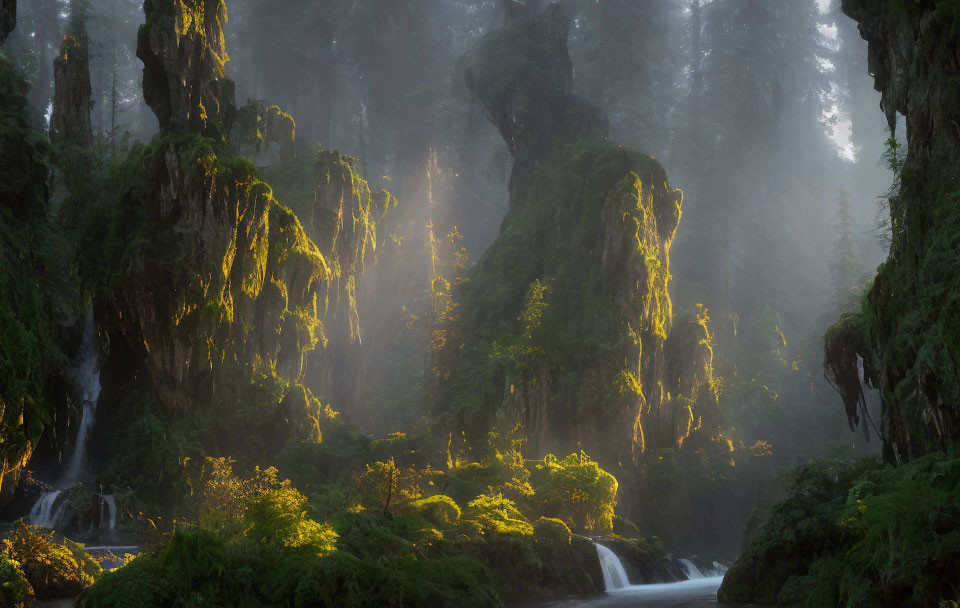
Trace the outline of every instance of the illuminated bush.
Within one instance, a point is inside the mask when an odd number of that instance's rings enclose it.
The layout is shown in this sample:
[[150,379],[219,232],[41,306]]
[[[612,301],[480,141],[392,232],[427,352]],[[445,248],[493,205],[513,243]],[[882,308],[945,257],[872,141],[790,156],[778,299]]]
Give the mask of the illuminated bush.
[[539,511],[546,516],[559,518],[579,529],[607,533],[612,532],[614,511],[618,486],[616,479],[583,452],[572,454],[561,460],[552,455],[548,455],[532,469],[531,483],[535,489],[534,501]]

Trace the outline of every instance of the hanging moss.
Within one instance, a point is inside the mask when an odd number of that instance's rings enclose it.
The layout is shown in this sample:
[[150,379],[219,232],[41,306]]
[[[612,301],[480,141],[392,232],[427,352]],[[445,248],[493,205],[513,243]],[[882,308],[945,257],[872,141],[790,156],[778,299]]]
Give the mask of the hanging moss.
[[[680,443],[696,426],[693,413],[699,400],[717,396],[706,312],[695,339],[675,341],[669,371],[684,373],[680,383],[664,376],[664,348],[675,322],[670,294],[670,248],[681,217],[682,192],[670,188],[664,170],[655,159],[628,148],[605,143],[606,120],[598,110],[570,92],[571,66],[566,46],[567,21],[557,4],[538,15],[510,18],[504,26],[485,35],[461,61],[465,81],[507,143],[515,161],[510,183],[511,202],[498,239],[466,275],[453,299],[460,305],[445,337],[438,368],[440,398],[434,412],[455,430],[464,429],[475,442],[492,427],[528,436],[530,450],[540,453],[581,444],[605,462],[638,463],[647,448]],[[537,299],[537,322],[532,325],[527,317],[534,295]],[[663,388],[666,381],[672,383],[672,394]]]

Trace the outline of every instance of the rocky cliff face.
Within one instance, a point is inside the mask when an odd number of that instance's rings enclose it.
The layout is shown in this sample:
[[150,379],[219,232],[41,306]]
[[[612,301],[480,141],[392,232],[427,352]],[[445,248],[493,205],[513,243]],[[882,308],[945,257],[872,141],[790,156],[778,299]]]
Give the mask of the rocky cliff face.
[[88,42],[85,36],[72,33],[65,35],[58,57],[54,61],[54,75],[55,89],[50,126],[50,135],[52,141],[80,147],[88,146],[92,141],[90,121],[90,113],[92,105],[92,91],[90,79]]
[[211,137],[224,138],[229,135],[234,113],[234,85],[225,75],[224,67],[228,59],[222,26],[226,16],[225,0],[148,0],[143,4],[147,19],[138,34],[137,56],[144,62],[143,90],[145,101],[157,116],[162,130],[180,133],[198,132]]
[[[116,377],[120,383],[145,372],[150,381],[149,391],[178,418],[195,415],[217,417],[223,437],[204,437],[205,448],[240,455],[249,436],[262,435],[269,451],[279,449],[287,437],[312,430],[297,427],[314,400],[301,385],[308,353],[325,341],[322,319],[327,290],[333,274],[323,254],[309,237],[294,212],[276,200],[250,160],[236,154],[225,140],[233,120],[232,94],[224,96],[223,64],[226,59],[220,22],[224,17],[223,2],[146,2],[147,22],[140,31],[139,53],[145,64],[143,87],[163,130],[146,149],[136,151],[117,172],[117,194],[109,235],[103,245],[109,297],[100,307],[99,321],[115,341],[122,338],[106,368],[108,400],[123,400],[108,379]],[[132,358],[139,363],[131,370],[115,357]],[[292,399],[300,394],[299,411]]]
[[188,411],[211,399],[212,381],[219,366],[263,366],[296,383],[302,375],[306,354],[316,346],[322,334],[317,298],[320,286],[331,274],[321,253],[305,233],[297,217],[273,198],[270,188],[258,179],[250,162],[214,148],[210,141],[194,136],[157,139],[139,161],[143,172],[137,187],[127,192],[125,204],[130,210],[142,205],[162,250],[147,249],[139,252],[134,272],[117,290],[118,318],[130,343],[141,345],[147,366],[166,403]]
[[664,169],[650,156],[605,142],[607,121],[596,107],[570,93],[571,67],[566,46],[568,23],[556,4],[537,17],[517,17],[482,39],[462,61],[467,87],[479,99],[511,149],[515,162],[510,184],[511,205],[496,243],[483,255],[458,295],[460,305],[440,362],[442,416],[480,438],[490,427],[523,428],[534,452],[580,445],[603,462],[638,463],[649,446],[678,446],[698,425],[697,402],[712,379],[710,340],[705,319],[685,318],[672,347],[675,318],[669,295],[669,250],[681,216],[682,193],[669,187]]
[[14,29],[16,22],[16,9],[17,7],[16,0],[0,0],[0,44],[4,43],[7,37]]
[[858,22],[861,35],[869,42],[869,65],[877,90],[882,91],[882,107],[893,128],[897,112],[906,116],[908,151],[900,176],[901,189],[890,201],[892,241],[889,259],[880,267],[861,314],[847,317],[827,334],[826,363],[829,373],[841,387],[852,425],[861,421],[857,354],[862,358],[866,379],[881,389],[884,403],[883,421],[879,421],[887,460],[898,463],[943,448],[960,437],[960,276],[960,178],[957,161],[960,146],[960,3],[950,0],[905,3],[885,1],[844,0],[843,10]]
[[52,420],[59,373],[63,366],[63,356],[51,334],[52,323],[44,299],[45,275],[43,266],[35,252],[41,236],[38,227],[44,222],[48,209],[47,168],[49,160],[49,145],[43,136],[32,129],[28,118],[26,95],[28,84],[9,60],[0,55],[0,328],[0,425],[0,504],[5,504],[11,496],[22,469],[33,452],[44,429]]
[[[216,453],[238,457],[272,455],[290,438],[318,439],[319,403],[306,386],[309,359],[335,364],[313,352],[331,343],[359,341],[356,287],[363,268],[376,246],[376,223],[394,201],[387,193],[373,193],[344,157],[329,151],[296,155],[293,118],[265,102],[252,102],[234,113],[231,97],[216,97],[223,84],[222,2],[166,3],[147,2],[147,23],[140,31],[140,54],[145,63],[144,86],[163,131],[146,149],[135,152],[117,172],[119,193],[106,261],[110,296],[99,317],[116,344],[105,374],[108,400],[120,402],[124,392],[137,392],[152,415],[172,412],[170,420],[206,420],[189,424],[204,454]],[[135,383],[142,370],[150,380],[146,390]],[[210,95],[215,96],[220,109],[212,113]],[[276,195],[260,173],[279,186]],[[116,425],[148,424],[133,418]],[[165,407],[153,411],[153,394]],[[138,361],[132,369],[117,358]]]

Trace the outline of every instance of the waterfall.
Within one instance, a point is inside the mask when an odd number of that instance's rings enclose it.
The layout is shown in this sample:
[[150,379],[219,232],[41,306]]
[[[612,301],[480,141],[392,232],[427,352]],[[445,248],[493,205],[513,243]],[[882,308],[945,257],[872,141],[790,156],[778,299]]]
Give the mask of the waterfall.
[[84,471],[83,467],[86,457],[88,437],[95,420],[96,408],[101,389],[100,380],[98,346],[96,342],[96,328],[92,303],[88,301],[84,317],[80,350],[70,367],[69,372],[80,393],[82,408],[80,423],[70,463],[63,479],[72,485],[77,482]]
[[688,559],[680,559],[676,561],[678,561],[686,573],[688,580],[700,579],[705,578],[699,569]]
[[595,543],[604,579],[605,591],[626,587],[630,585],[629,581],[622,564],[620,560],[613,551],[602,545]]
[[[80,423],[67,470],[56,485],[59,489],[43,494],[34,505],[29,515],[30,524],[52,529],[62,525],[69,525],[75,515],[67,510],[71,503],[72,491],[86,475],[85,467],[90,433],[95,422],[96,409],[101,390],[99,363],[99,349],[92,301],[88,301],[83,317],[80,348],[67,370],[79,395],[82,405]],[[114,530],[116,522],[116,505],[113,495],[102,494],[102,489],[98,495],[100,499],[100,529]]]
[[[115,500],[113,495],[101,495],[102,500],[107,512],[107,516],[106,520],[109,526],[109,530],[114,530],[116,522],[116,507]],[[101,516],[101,521],[100,526],[103,527],[105,519]]]
[[30,523],[34,525],[38,525],[46,527],[52,527],[53,523],[53,508],[61,492],[58,490],[43,494],[40,498],[34,505],[29,515]]

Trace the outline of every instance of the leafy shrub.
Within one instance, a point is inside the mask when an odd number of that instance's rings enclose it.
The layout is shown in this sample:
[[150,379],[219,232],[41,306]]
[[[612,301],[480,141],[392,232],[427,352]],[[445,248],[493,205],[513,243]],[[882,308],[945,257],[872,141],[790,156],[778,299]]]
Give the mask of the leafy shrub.
[[550,545],[570,545],[572,534],[568,526],[562,520],[542,517],[534,523],[533,532],[535,540],[539,543],[544,543]]
[[531,483],[535,489],[534,502],[543,515],[563,519],[579,529],[607,533],[613,530],[613,519],[618,485],[616,479],[581,451],[560,460],[550,454],[532,468]]
[[505,498],[501,495],[493,496],[481,495],[468,504],[464,517],[467,523],[475,523],[480,532],[487,535],[515,535],[528,536],[533,534],[533,527],[518,509],[513,501]]
[[4,553],[0,553],[0,605],[11,608],[22,608],[25,604],[34,601],[34,592],[18,562]]
[[276,549],[283,547],[308,547],[318,555],[333,550],[338,536],[329,525],[319,523],[306,517],[303,509],[307,499],[294,488],[286,487],[266,491],[251,498],[244,516],[245,535],[256,544]]
[[621,537],[628,539],[633,539],[640,538],[641,536],[639,529],[633,522],[623,517],[616,515],[614,515],[612,519],[612,533]]
[[960,457],[941,454],[926,455],[899,467],[885,466],[869,458],[855,463],[821,462],[802,467],[795,473],[790,495],[772,508],[763,524],[754,534],[748,550],[727,573],[719,594],[722,600],[770,602],[782,599],[801,606],[842,605],[852,608],[885,605],[904,607],[934,606],[956,597],[955,576],[960,563]]
[[3,553],[11,559],[19,563],[22,571],[38,600],[56,599],[76,596],[83,589],[92,584],[95,576],[99,575],[102,570],[97,562],[83,551],[82,545],[68,541],[62,544],[53,540],[53,531],[46,531],[40,527],[19,523],[3,541]]
[[408,505],[407,510],[419,515],[439,528],[447,528],[457,523],[461,516],[461,509],[453,499],[445,495],[436,495],[415,501]]

